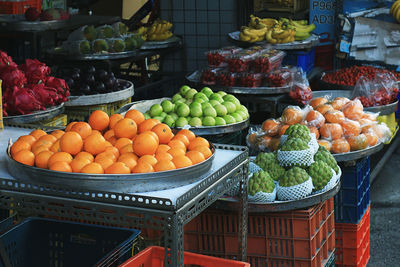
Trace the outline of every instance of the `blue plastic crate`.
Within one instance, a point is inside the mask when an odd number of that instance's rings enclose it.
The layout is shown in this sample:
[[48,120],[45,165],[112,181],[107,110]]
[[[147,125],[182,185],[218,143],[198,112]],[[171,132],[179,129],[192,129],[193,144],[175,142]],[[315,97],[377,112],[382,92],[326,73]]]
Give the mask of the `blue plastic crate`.
[[313,69],[315,60],[315,48],[313,48],[308,51],[286,51],[286,55],[283,60],[282,64],[285,65],[289,65],[301,67],[303,71],[307,73]]
[[[132,245],[140,233],[140,230],[135,230],[101,226],[70,222],[64,222],[55,220],[38,218],[28,218],[10,230],[0,236],[0,247],[5,249],[4,253],[8,256],[8,260],[12,266],[61,266],[65,267],[74,266],[110,266],[115,263],[120,264],[129,258],[132,254]],[[3,258],[3,263],[0,257],[0,267],[5,266],[7,261]]]
[[370,202],[370,158],[367,157],[357,162],[354,167],[342,167],[341,188],[335,198],[335,222],[340,223],[358,223],[367,209]]

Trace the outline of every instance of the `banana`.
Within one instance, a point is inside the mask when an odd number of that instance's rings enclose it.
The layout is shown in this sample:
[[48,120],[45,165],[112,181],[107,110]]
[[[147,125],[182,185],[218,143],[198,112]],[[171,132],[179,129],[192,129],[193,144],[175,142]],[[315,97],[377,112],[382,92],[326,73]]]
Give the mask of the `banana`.
[[154,24],[148,29],[147,34],[150,35],[154,34],[156,29],[156,25]]
[[308,25],[308,21],[306,20],[293,20],[296,22],[301,25],[307,26]]
[[257,29],[252,29],[247,27],[243,27],[243,30],[241,30],[245,33],[244,34],[252,36],[254,36],[258,37],[262,35],[265,35],[265,33],[268,29],[267,28],[259,29],[255,30]]
[[272,36],[272,32],[273,30],[271,29],[267,31],[265,35],[265,39],[266,39],[268,43],[274,44],[278,43],[278,40],[273,38]]
[[306,26],[300,24],[294,21],[291,21],[291,23],[294,27],[295,25],[296,31],[300,31],[313,32],[311,31],[315,30],[316,26],[315,24],[311,24]]
[[390,9],[390,14],[393,15],[395,10],[396,10],[396,8],[400,5],[400,1],[396,1],[395,4],[394,2]]
[[257,29],[263,29],[269,27],[265,24],[260,22],[260,20],[256,19],[256,25],[252,28]]
[[269,27],[271,27],[278,23],[279,22],[275,19],[269,18],[264,18],[259,21]]
[[265,39],[265,35],[260,36],[258,37],[256,42],[260,42],[264,40]]
[[272,35],[273,38],[276,39],[285,39],[289,36],[291,36],[291,31],[292,30],[278,31],[273,30]]
[[399,22],[400,20],[400,2],[397,2],[394,4],[399,3],[399,4],[397,4],[393,11],[393,17]]
[[249,42],[251,39],[251,37],[247,35],[246,35],[242,32],[240,32],[239,37],[240,40],[242,41]]
[[311,35],[310,33],[306,32],[297,32],[296,30],[295,39],[295,40],[302,41],[300,40],[304,40],[310,37]]

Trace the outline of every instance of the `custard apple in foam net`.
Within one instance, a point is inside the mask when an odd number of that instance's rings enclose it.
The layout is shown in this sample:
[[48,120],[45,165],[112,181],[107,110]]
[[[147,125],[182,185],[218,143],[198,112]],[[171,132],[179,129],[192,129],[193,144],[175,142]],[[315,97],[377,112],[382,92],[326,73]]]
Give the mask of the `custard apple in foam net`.
[[281,150],[284,151],[294,151],[305,150],[309,148],[308,143],[305,141],[299,138],[290,138],[281,146]]
[[317,161],[322,161],[326,163],[330,168],[334,169],[334,170],[337,174],[339,170],[339,168],[335,159],[333,155],[328,151],[327,151],[325,147],[321,146],[320,147],[318,151],[314,156],[314,160]]
[[295,124],[290,126],[289,126],[287,130],[285,131],[285,135],[288,135],[288,138],[299,138],[303,140],[307,143],[311,140],[310,133],[310,131],[307,126],[299,124]]
[[328,183],[332,177],[333,173],[331,167],[326,163],[324,161],[318,160],[310,165],[308,172],[309,176],[311,176],[313,183],[314,187],[314,191],[317,191],[323,189]]
[[249,194],[253,196],[258,192],[272,193],[275,187],[275,185],[272,179],[267,171],[260,171],[258,172],[253,174],[249,181],[249,187],[248,185]]
[[281,177],[279,181],[279,185],[283,187],[288,187],[297,185],[303,183],[309,179],[309,176],[307,172],[303,169],[299,167],[293,167],[284,173]]

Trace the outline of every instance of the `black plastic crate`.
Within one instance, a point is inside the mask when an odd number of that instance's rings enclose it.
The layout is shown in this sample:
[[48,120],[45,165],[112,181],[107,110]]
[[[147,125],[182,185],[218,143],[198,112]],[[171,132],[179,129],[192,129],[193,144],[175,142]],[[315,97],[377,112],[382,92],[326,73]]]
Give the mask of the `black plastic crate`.
[[32,266],[38,266],[42,267],[51,266],[73,267],[82,266],[115,266],[112,264],[120,264],[132,256],[132,247],[141,232],[138,230],[126,229],[60,221],[48,219],[36,218],[28,218],[10,230],[0,236],[0,254],[8,255],[8,259],[4,258],[0,259],[0,267],[6,266],[7,260],[13,267]]

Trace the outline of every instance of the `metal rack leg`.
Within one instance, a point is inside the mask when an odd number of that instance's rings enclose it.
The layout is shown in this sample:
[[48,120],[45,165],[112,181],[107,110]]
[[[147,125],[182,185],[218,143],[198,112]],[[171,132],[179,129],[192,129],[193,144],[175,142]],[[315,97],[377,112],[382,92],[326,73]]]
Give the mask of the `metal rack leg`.
[[242,168],[243,168],[243,175],[242,179],[240,183],[240,198],[241,200],[239,206],[239,215],[238,217],[239,221],[238,223],[239,227],[238,231],[239,235],[238,237],[239,243],[239,250],[241,254],[241,260],[243,261],[247,261],[247,229],[248,211],[247,207],[248,207],[247,181],[248,173],[248,169],[247,164],[244,164]]
[[164,266],[172,266],[170,267],[184,266],[184,226],[182,220],[175,214],[169,218],[166,227],[164,235],[165,241],[165,251]]

